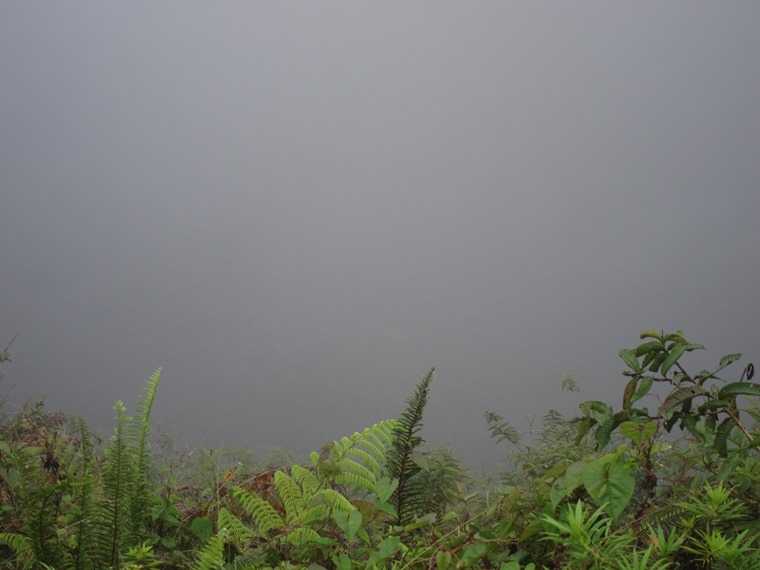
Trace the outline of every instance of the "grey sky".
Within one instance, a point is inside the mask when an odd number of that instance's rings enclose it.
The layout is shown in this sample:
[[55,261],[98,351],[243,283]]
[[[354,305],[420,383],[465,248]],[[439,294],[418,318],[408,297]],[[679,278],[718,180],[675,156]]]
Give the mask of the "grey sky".
[[760,247],[760,4],[753,2],[434,2],[39,3],[6,0],[0,6],[0,345],[21,330],[2,388],[15,402],[45,394],[51,407],[81,412],[107,433],[117,398],[131,402],[155,367],[165,367],[153,417],[171,433],[184,432],[186,441],[309,450],[399,412],[418,377],[434,364],[438,367],[424,433],[432,443],[450,444],[469,463],[497,456],[481,415],[489,407],[522,426],[552,406],[571,412],[578,399],[559,393],[559,375],[572,372],[588,397],[618,401],[623,383],[617,348],[633,345],[644,328],[680,329],[712,350],[707,361],[737,350],[757,359],[760,319],[758,291]]

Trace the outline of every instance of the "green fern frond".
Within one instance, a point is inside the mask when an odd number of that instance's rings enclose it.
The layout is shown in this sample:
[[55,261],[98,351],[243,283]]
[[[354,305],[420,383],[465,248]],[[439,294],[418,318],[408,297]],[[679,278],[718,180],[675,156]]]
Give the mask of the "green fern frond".
[[679,526],[683,518],[689,515],[689,511],[678,504],[674,503],[669,503],[658,509],[647,512],[641,522],[640,530],[639,534],[640,538],[646,538],[653,528],[661,527],[665,530],[669,530],[674,527]]
[[344,511],[350,511],[355,509],[354,505],[342,494],[330,488],[324,488],[317,493],[314,498],[313,503],[322,502],[330,507],[333,511],[337,510]]
[[343,485],[353,484],[370,492],[375,492],[377,487],[377,480],[374,474],[367,467],[349,459],[345,459],[339,462],[340,473],[336,475],[336,482]]
[[[356,447],[354,447],[346,451],[346,459],[355,458],[354,461],[357,460],[366,465],[367,470],[371,475],[374,473],[380,473],[381,469],[380,462],[371,454],[363,449]],[[379,451],[373,444],[372,450]],[[384,455],[380,455],[380,460],[384,459]],[[364,442],[365,447],[368,447],[366,442]]]
[[288,475],[281,471],[276,471],[274,475],[274,485],[278,495],[282,502],[286,513],[286,523],[290,523],[295,518],[306,508],[302,493],[295,481]]
[[298,483],[302,490],[303,498],[304,503],[309,504],[314,496],[321,487],[319,480],[313,472],[297,464],[292,466],[291,471],[292,478]]
[[286,525],[281,517],[270,503],[264,500],[242,488],[234,486],[230,489],[232,494],[243,509],[254,521],[260,533],[264,535],[271,530],[282,528]]
[[220,531],[211,537],[209,539],[203,549],[199,552],[193,565],[191,570],[222,570],[224,566],[224,547],[227,537],[227,529],[220,529]]
[[407,402],[407,407],[400,416],[393,432],[393,445],[387,459],[388,470],[391,477],[398,479],[399,483],[391,499],[397,511],[396,524],[401,525],[408,523],[417,513],[420,504],[419,499],[420,491],[414,488],[413,479],[420,469],[413,459],[413,454],[423,441],[421,437],[417,435],[422,428],[422,422],[424,409],[427,403],[430,386],[434,376],[435,368],[431,368],[418,382],[412,394]]
[[28,570],[34,567],[37,562],[34,550],[34,545],[32,541],[29,537],[20,534],[12,533],[0,533],[0,543],[8,546],[13,553],[15,559],[7,562],[14,562],[15,566],[20,570]]
[[287,534],[283,539],[283,541],[296,546],[301,546],[320,543],[323,539],[314,529],[306,527],[299,527]]
[[151,493],[148,480],[150,468],[150,448],[148,440],[151,431],[150,424],[150,414],[152,409],[161,375],[162,368],[158,368],[150,377],[144,389],[135,406],[135,416],[128,418],[129,443],[132,448],[136,464],[133,471],[134,479],[132,493],[130,497],[130,521],[135,542],[141,541],[144,537],[141,532],[150,521]]
[[330,515],[330,508],[325,504],[319,504],[321,505],[312,506],[308,508],[292,520],[291,524],[297,526],[313,526],[316,524],[329,519]]
[[330,462],[326,462],[322,456],[312,455],[312,460],[319,474],[339,485],[346,486],[353,486],[375,494],[377,490],[377,478],[381,475],[383,466],[386,462],[387,449],[392,444],[394,431],[397,425],[397,420],[385,420],[351,436],[332,443],[325,447],[329,454]]
[[226,539],[242,550],[248,542],[249,543],[253,536],[253,532],[241,521],[233,514],[229,512],[226,508],[222,507],[219,512],[218,517],[218,529],[226,532]]
[[136,460],[133,449],[128,443],[125,433],[127,418],[124,404],[120,400],[114,408],[117,414],[115,431],[110,444],[106,451],[106,462],[102,471],[102,496],[100,504],[100,514],[93,528],[94,554],[101,567],[112,567],[116,570],[120,567],[120,554],[128,547],[133,545],[131,513],[131,501],[133,496],[135,479],[134,471]]
[[77,428],[79,439],[78,467],[79,472],[76,478],[70,478],[69,482],[75,492],[75,511],[76,541],[72,554],[75,570],[88,570],[95,567],[92,558],[92,532],[94,517],[96,513],[96,491],[95,484],[98,480],[94,473],[95,467],[95,459],[91,433],[83,417],[80,414],[77,418]]

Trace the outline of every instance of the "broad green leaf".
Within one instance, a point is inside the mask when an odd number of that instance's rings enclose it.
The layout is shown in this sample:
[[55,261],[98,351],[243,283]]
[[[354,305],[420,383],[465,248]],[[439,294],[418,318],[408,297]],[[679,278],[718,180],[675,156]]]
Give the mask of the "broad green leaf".
[[641,441],[641,432],[639,424],[633,421],[626,421],[619,424],[619,429],[622,435],[627,438],[631,440],[636,446],[640,445]]
[[620,432],[638,446],[651,437],[656,433],[658,424],[656,421],[652,421],[642,424],[632,421],[621,422],[619,428]]
[[640,379],[638,386],[631,399],[631,404],[632,404],[644,397],[646,395],[647,395],[653,383],[653,377],[649,376],[645,376]]
[[557,477],[563,475],[567,469],[573,462],[569,459],[563,459],[558,461],[550,468],[543,474],[544,479],[548,479],[553,477]]
[[465,549],[457,565],[458,568],[467,568],[476,564],[486,554],[488,546],[486,543],[479,542],[468,545]]
[[640,334],[640,339],[649,338],[654,338],[660,340],[662,340],[662,333],[658,331],[654,330],[648,330]]
[[623,462],[619,460],[606,460],[602,459],[588,463],[584,471],[583,482],[586,489],[595,502],[600,505],[605,505],[604,509],[607,514],[614,519],[619,517],[632,498],[635,486],[635,478],[631,475],[629,467]]
[[564,476],[563,476],[556,479],[551,487],[550,492],[550,500],[553,508],[556,509],[557,505],[567,496],[567,487],[566,480]]
[[635,391],[636,387],[638,383],[638,378],[632,378],[626,385],[623,395],[623,400],[622,407],[625,411],[631,407],[633,395]]
[[580,420],[579,422],[577,435],[574,443],[578,446],[589,431],[592,425],[592,419],[587,417]]
[[658,341],[650,341],[637,346],[633,353],[638,357],[654,352],[660,352],[663,348],[662,343]]
[[617,424],[615,416],[609,416],[604,422],[599,424],[595,433],[595,438],[598,450],[602,450],[606,446],[610,439],[611,435]]
[[705,434],[703,429],[699,429],[703,427],[703,425],[697,423],[697,417],[692,414],[687,414],[682,416],[682,426],[702,444],[704,445],[706,443],[706,439]]
[[667,358],[667,354],[665,352],[661,352],[654,355],[654,356],[648,369],[651,372],[657,372],[665,359]]
[[734,425],[733,421],[729,418],[725,418],[717,428],[715,438],[715,448],[721,457],[727,457],[727,442]]
[[195,518],[191,523],[190,527],[192,531],[200,540],[203,544],[213,533],[213,526],[210,520],[204,516]]
[[671,392],[667,397],[661,406],[659,412],[662,415],[681,404],[690,400],[697,396],[706,393],[703,388],[696,386],[690,386],[688,387],[680,387]]
[[577,461],[568,467],[565,474],[566,488],[568,494],[573,492],[576,488],[582,484],[583,474],[587,463],[583,461]]
[[725,385],[718,393],[718,397],[722,399],[728,397],[740,395],[760,396],[760,384],[745,382],[735,382]]
[[332,560],[337,570],[352,570],[352,562],[348,554],[343,553],[339,555],[333,555]]
[[741,358],[741,353],[733,353],[735,354],[730,354],[723,356],[720,360],[719,364],[719,368],[722,369],[726,367],[735,362]]
[[627,349],[621,349],[618,353],[621,358],[623,359],[627,366],[635,372],[640,372],[640,366],[636,355],[633,350]]
[[333,512],[333,517],[336,523],[346,536],[349,541],[353,540],[361,526],[362,520],[362,516],[358,509],[348,511],[343,511],[337,510]]
[[397,487],[399,482],[397,478],[392,479],[386,476],[381,476],[377,481],[376,491],[380,502],[387,502]]
[[452,555],[450,551],[440,550],[436,555],[436,567],[440,570],[447,570],[451,566],[452,560]]
[[687,344],[676,344],[672,349],[668,355],[661,364],[660,371],[663,376],[666,376],[671,367],[672,367],[688,348]]
[[378,544],[374,553],[373,554],[377,554],[378,557],[382,559],[386,559],[396,553],[400,547],[400,538],[396,536],[386,538],[379,543]]

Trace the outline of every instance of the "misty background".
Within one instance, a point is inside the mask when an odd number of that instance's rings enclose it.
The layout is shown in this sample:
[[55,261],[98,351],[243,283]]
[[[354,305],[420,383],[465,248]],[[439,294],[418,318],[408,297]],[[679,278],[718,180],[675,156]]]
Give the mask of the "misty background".
[[[111,433],[116,399],[131,405],[154,369],[164,366],[152,423],[190,446],[282,447],[301,454],[400,412],[420,375],[437,366],[422,436],[432,445],[449,445],[469,466],[494,465],[507,451],[489,439],[482,413],[491,408],[525,431],[551,407],[571,415],[584,398],[619,403],[625,381],[617,349],[636,345],[643,329],[680,329],[710,350],[685,362],[707,367],[728,351],[745,353],[731,376],[760,354],[760,183],[760,4],[753,2],[417,2],[35,3],[9,0],[0,4],[0,346],[18,333],[0,388],[8,410],[44,394],[49,409],[82,413],[103,435]],[[582,389],[580,396],[560,392],[560,375],[572,373]]]

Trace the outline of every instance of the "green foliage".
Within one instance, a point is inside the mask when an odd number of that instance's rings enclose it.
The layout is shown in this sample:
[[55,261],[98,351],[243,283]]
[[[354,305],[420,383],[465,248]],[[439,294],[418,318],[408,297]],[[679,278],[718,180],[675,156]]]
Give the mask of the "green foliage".
[[[447,449],[424,450],[420,432],[434,369],[419,380],[402,415],[327,444],[302,466],[283,453],[256,464],[249,453],[198,450],[194,464],[188,457],[158,458],[150,447],[150,415],[161,371],[151,377],[131,417],[119,401],[113,435],[103,450],[81,417],[68,423],[62,415],[46,413],[41,400],[0,421],[0,570],[21,569],[86,570],[304,568],[377,568],[450,570],[481,567],[508,570],[547,568],[649,570],[688,568],[760,569],[760,385],[752,382],[754,367],[748,364],[736,382],[719,378],[741,355],[722,356],[714,369],[691,373],[685,360],[702,345],[688,343],[683,334],[646,331],[639,346],[618,352],[626,367],[620,406],[594,400],[581,403],[579,417],[568,419],[549,409],[537,430],[522,436],[498,412],[485,412],[491,437],[512,446],[509,467],[498,482],[472,480]],[[562,390],[577,393],[579,385],[568,374],[562,378]]]
[[418,382],[412,394],[407,401],[407,406],[399,418],[393,434],[393,446],[388,458],[388,471],[391,477],[398,480],[398,485],[392,497],[392,502],[396,509],[395,524],[404,525],[410,522],[414,516],[427,512],[429,505],[428,496],[416,475],[420,472],[421,468],[414,460],[414,453],[423,444],[423,439],[418,435],[422,428],[423,413],[427,402],[431,383],[434,376],[435,368],[431,368]]

